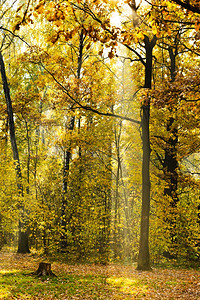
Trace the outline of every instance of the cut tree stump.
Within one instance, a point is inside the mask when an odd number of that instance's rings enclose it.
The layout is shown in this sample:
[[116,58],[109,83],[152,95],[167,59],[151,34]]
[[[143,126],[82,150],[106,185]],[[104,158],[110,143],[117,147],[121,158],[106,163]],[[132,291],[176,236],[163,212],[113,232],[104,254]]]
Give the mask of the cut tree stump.
[[51,270],[51,264],[49,263],[42,262],[38,264],[40,265],[39,266],[36,272],[33,273],[33,275],[36,275],[40,277],[41,276],[52,276],[56,277],[56,276]]

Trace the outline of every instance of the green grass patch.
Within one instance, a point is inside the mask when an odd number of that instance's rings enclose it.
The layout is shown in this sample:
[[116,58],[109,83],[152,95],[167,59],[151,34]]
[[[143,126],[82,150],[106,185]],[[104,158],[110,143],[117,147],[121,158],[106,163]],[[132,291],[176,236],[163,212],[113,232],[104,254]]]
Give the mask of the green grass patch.
[[105,284],[106,280],[103,276],[81,275],[74,275],[68,274],[62,275],[58,277],[42,277],[42,278],[20,272],[16,272],[11,270],[12,271],[0,271],[0,299],[5,299],[11,297],[23,299],[31,299],[35,297],[39,297],[39,299],[60,299],[64,298],[66,299],[74,297],[79,297],[81,300],[83,296],[87,297],[91,296],[91,299],[105,299],[109,294],[109,289],[105,289]]

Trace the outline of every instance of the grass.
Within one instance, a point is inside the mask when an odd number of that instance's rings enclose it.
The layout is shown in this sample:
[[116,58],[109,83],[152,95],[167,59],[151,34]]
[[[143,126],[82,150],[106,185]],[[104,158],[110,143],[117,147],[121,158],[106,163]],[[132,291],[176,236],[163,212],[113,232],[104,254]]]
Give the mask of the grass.
[[108,266],[102,266],[93,264],[89,265],[72,265],[60,262],[53,262],[52,266],[52,270],[58,277],[37,277],[30,274],[37,269],[39,264],[43,259],[40,257],[29,255],[17,255],[9,253],[0,253],[0,299],[57,299],[74,300],[79,299],[86,300],[90,299],[95,300],[122,300],[145,299],[158,299],[162,300],[169,299],[190,299],[195,300],[200,299],[200,271],[192,269],[169,269],[156,268],[149,272],[137,272],[133,266],[116,265],[112,264]]
[[105,284],[105,280],[103,276],[80,275],[64,274],[57,277],[50,278],[46,277],[41,278],[27,274],[23,272],[17,272],[13,273],[12,271],[4,274],[0,273],[0,299],[9,299],[14,297],[14,299],[81,299],[106,299],[109,295],[109,291],[104,290]]

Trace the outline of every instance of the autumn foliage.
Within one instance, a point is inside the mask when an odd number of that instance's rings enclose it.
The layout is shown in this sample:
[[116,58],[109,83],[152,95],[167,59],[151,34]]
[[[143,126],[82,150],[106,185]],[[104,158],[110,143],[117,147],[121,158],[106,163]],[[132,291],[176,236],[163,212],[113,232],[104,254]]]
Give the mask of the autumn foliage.
[[[200,238],[199,233],[200,220],[199,179],[200,123],[199,36],[200,20],[197,1],[190,1],[191,9],[178,5],[177,1],[129,1],[47,1],[43,0],[17,4],[5,3],[0,5],[3,12],[1,16],[2,44],[1,53],[5,63],[12,108],[19,158],[17,166],[21,168],[21,178],[16,177],[16,161],[13,157],[10,135],[9,113],[6,105],[3,87],[1,88],[0,109],[0,175],[0,244],[1,248],[16,248],[20,230],[27,234],[30,251],[49,255],[61,255],[67,260],[107,264],[111,262],[132,262],[137,260],[141,243],[145,240],[149,246],[152,263],[159,263],[171,259],[186,262],[199,263]],[[118,267],[113,271],[110,266],[107,284],[121,289],[117,299],[137,282],[149,281],[148,275],[137,275],[137,279],[131,275],[129,279],[130,287],[126,286],[124,275],[117,277]],[[182,289],[182,295],[188,294],[181,283],[173,278],[168,285],[162,276],[171,278],[170,270],[159,278],[158,297],[166,297],[170,288],[176,280],[175,287]],[[149,152],[150,160],[150,178],[144,183],[145,153],[144,144]],[[154,290],[143,287],[126,299],[135,299],[143,294],[154,297]],[[145,189],[151,191],[147,216],[143,216],[145,206],[143,201]],[[140,223],[150,218],[146,234],[150,233],[149,240],[141,234]],[[148,109],[148,122],[149,136],[144,133],[145,113]],[[186,273],[177,273],[181,281],[185,282]],[[191,294],[196,296],[194,287],[191,283]],[[159,276],[154,274],[150,280],[157,280]],[[162,291],[161,286],[164,282],[168,286]],[[19,184],[23,189],[23,193],[19,193]],[[192,11],[195,6],[198,12]]]

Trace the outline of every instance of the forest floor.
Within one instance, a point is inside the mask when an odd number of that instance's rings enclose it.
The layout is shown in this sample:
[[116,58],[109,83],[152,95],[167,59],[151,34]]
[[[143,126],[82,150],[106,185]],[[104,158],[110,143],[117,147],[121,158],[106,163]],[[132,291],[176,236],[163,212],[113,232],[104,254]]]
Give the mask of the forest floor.
[[42,260],[41,257],[30,255],[22,255],[10,253],[0,253],[0,299],[66,299],[75,300],[79,299],[86,300],[100,300],[102,299],[107,300],[158,299],[162,300],[169,299],[182,299],[195,300],[200,299],[200,271],[192,269],[166,268],[155,268],[151,271],[140,272],[135,270],[135,266],[128,266],[111,264],[107,266],[102,266],[93,264],[75,265],[71,265],[59,262],[52,262],[52,270],[58,277],[46,277],[42,278],[31,275],[31,273],[37,270],[39,264]]

